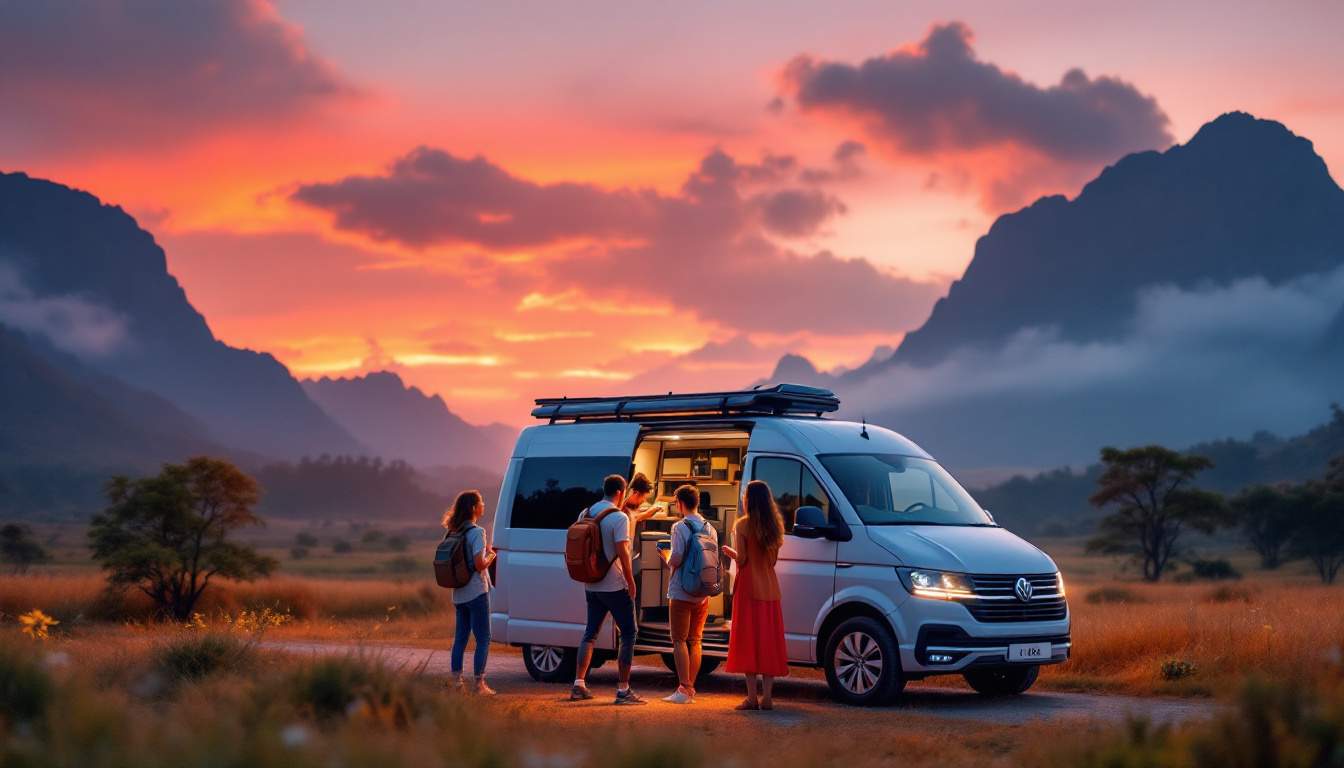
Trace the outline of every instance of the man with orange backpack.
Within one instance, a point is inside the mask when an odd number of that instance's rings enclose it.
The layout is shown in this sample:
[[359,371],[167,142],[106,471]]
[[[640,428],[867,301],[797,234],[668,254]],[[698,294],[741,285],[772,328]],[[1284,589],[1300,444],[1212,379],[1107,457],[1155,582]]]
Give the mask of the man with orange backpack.
[[[626,487],[626,480],[621,475],[609,475],[603,482],[604,499],[583,512],[575,525],[571,527],[565,556],[571,573],[584,582],[587,611],[586,627],[578,652],[576,676],[571,692],[571,701],[593,699],[584,679],[591,664],[595,641],[608,613],[612,616],[619,635],[618,666],[619,681],[615,705],[635,705],[648,703],[631,689],[629,683],[636,636],[635,594],[636,586],[633,574],[629,518],[622,508]],[[586,557],[580,557],[588,540],[595,539],[591,523],[595,523],[602,547],[590,546],[595,552]]]

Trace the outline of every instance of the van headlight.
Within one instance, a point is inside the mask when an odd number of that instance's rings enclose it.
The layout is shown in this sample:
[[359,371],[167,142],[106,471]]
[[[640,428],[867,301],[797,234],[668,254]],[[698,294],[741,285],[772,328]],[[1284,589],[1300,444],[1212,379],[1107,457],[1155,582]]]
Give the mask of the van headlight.
[[896,570],[903,585],[910,594],[918,597],[947,600],[973,598],[974,594],[969,579],[963,574],[925,569],[898,567]]
[[1056,572],[1057,592],[1058,596],[1062,598],[1066,596],[1065,584],[1062,572]]

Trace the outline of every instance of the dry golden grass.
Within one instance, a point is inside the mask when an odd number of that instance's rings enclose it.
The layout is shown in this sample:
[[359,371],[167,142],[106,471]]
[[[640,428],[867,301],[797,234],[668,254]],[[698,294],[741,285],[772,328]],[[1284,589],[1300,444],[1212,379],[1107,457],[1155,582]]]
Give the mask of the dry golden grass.
[[[1249,671],[1291,682],[1338,670],[1344,653],[1344,585],[1322,586],[1302,567],[1292,566],[1270,573],[1256,571],[1249,557],[1234,552],[1235,564],[1247,576],[1239,581],[1149,584],[1121,576],[1118,561],[1083,555],[1077,541],[1046,542],[1067,577],[1073,621],[1074,653],[1070,663],[1045,668],[1039,685],[1046,688],[1174,695],[1219,695],[1230,691]],[[453,618],[447,591],[438,589],[428,577],[406,580],[284,575],[251,583],[213,585],[198,608],[209,625],[242,611],[267,609],[292,616],[292,621],[271,631],[278,638],[351,643],[402,643],[444,648],[452,638]],[[102,574],[89,568],[63,566],[0,579],[0,631],[20,614],[38,607],[60,619],[59,633],[77,634],[103,623],[147,622],[154,616],[147,599],[132,590],[114,598],[104,594]],[[1189,672],[1171,679],[1162,669],[1170,661],[1172,672]],[[933,683],[960,684],[958,678],[931,678]]]

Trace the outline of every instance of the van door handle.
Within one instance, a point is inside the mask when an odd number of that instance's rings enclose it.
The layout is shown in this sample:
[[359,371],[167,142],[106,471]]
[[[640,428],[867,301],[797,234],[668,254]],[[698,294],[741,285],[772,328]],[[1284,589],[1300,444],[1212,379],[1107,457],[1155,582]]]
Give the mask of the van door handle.
[[836,565],[837,568],[850,568],[854,566],[854,563],[846,562],[837,562]]

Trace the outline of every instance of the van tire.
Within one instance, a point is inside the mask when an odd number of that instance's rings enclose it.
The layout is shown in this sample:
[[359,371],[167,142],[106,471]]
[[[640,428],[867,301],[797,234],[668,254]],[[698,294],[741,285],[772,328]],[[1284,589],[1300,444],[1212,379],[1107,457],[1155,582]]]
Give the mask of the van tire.
[[892,700],[903,690],[905,682],[900,665],[899,650],[894,635],[883,622],[867,616],[858,616],[843,621],[830,635],[821,661],[832,695],[843,703],[860,706],[872,706],[884,704]]
[[1029,689],[1037,679],[1039,672],[1039,665],[993,668],[965,672],[963,676],[969,685],[980,694],[991,696],[1007,696],[1020,695]]
[[525,666],[529,674],[535,681],[548,683],[571,682],[575,679],[577,660],[577,649],[552,646],[523,644],[522,653]]
[[[704,682],[720,665],[723,659],[716,657],[703,656],[701,662],[701,666],[696,679],[696,684],[698,685]],[[661,657],[667,669],[676,674],[675,658],[672,653],[661,653]]]

